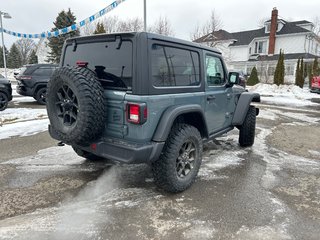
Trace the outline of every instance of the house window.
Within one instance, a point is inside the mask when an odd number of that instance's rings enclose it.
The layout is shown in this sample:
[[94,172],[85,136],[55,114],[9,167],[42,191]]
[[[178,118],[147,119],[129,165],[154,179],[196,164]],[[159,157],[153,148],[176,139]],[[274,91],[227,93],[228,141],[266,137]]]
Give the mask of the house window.
[[289,65],[285,65],[285,75],[294,75],[294,72],[295,68],[294,64],[287,64]]
[[249,49],[249,55],[251,55],[251,46]]
[[259,42],[255,42],[255,53],[257,54],[266,53],[267,42],[265,41],[257,41]]
[[271,24],[267,24],[266,27],[266,33],[269,33],[271,28]]
[[276,66],[274,65],[270,66],[269,64],[268,71],[268,76],[273,76],[274,75]]

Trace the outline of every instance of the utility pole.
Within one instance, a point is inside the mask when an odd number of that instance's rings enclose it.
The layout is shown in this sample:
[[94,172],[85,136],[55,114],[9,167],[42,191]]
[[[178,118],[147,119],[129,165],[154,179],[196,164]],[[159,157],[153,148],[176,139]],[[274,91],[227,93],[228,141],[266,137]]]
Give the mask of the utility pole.
[[7,70],[6,61],[5,46],[4,42],[3,29],[2,17],[10,19],[12,17],[9,14],[4,12],[0,11],[0,22],[1,32],[2,44],[3,58],[4,64],[5,74],[5,78],[7,78]]

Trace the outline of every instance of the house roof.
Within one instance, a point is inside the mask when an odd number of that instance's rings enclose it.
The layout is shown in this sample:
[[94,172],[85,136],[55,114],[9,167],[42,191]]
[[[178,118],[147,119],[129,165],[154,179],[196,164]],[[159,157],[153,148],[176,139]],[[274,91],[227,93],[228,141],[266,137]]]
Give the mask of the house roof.
[[254,38],[265,37],[269,36],[269,34],[267,33],[265,33],[265,29],[264,27],[259,29],[254,30],[239,32],[232,33],[234,39],[236,39],[236,41],[232,44],[229,46],[234,46],[249,45],[250,43]]
[[[312,54],[306,53],[294,53],[292,54],[284,54],[285,60],[289,60],[302,58],[307,59],[313,59],[317,57],[317,56]],[[278,60],[279,56],[279,54],[274,54],[276,55],[269,55],[271,56],[265,55],[257,55],[257,58],[255,59],[251,59],[247,60],[250,62],[261,61],[274,61]]]
[[233,39],[233,35],[230,33],[224,30],[220,29],[221,30],[216,31],[212,34],[213,33],[205,35],[194,41],[199,43],[203,42],[207,42],[214,41],[218,39],[220,40],[224,40]]
[[[215,31],[215,32],[206,35],[194,41],[199,43],[204,42],[214,41],[221,40],[219,41],[228,40],[234,40],[234,42],[229,46],[234,46],[249,45],[250,43],[254,38],[266,37],[270,36],[268,35],[270,34],[265,32],[265,27],[262,28],[253,30],[237,32],[230,33],[224,30]],[[276,36],[288,34],[305,33],[310,32],[310,31],[299,26],[297,25],[302,24],[311,23],[303,19],[303,21],[289,22],[284,21],[285,23],[284,25],[279,32],[276,33]]]
[[300,20],[302,21],[298,21],[290,22],[296,24],[297,25],[308,24],[312,24],[312,22],[305,20]]

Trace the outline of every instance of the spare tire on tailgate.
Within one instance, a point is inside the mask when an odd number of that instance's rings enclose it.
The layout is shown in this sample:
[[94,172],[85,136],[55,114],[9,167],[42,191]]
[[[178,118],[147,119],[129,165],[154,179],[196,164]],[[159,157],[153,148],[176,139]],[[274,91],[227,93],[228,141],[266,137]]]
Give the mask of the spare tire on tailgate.
[[52,130],[59,136],[60,140],[66,143],[71,144],[86,145],[100,136],[104,129],[106,118],[106,101],[103,93],[104,90],[101,84],[95,76],[94,72],[86,68],[72,67],[63,67],[56,70],[49,81],[47,88],[47,110]]

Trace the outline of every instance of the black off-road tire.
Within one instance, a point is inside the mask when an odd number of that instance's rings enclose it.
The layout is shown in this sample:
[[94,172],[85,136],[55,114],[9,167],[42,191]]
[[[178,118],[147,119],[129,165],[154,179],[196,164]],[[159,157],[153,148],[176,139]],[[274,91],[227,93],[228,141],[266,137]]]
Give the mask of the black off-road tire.
[[8,105],[8,97],[6,93],[2,92],[0,92],[0,111],[2,111],[6,109]]
[[100,157],[89,152],[83,150],[75,146],[72,146],[73,149],[78,156],[85,158],[90,161],[100,161],[105,159],[101,157]]
[[44,105],[46,104],[46,99],[47,89],[45,86],[44,88],[40,88],[36,93],[34,99],[35,97],[35,99],[39,104]]
[[[159,159],[152,164],[152,168],[155,184],[166,191],[174,193],[183,191],[190,187],[195,180],[199,170],[202,160],[203,145],[201,136],[197,128],[190,125],[184,124],[176,124],[172,129],[165,144],[163,151]],[[183,177],[179,176],[178,163],[181,156],[183,146],[190,142],[194,145],[194,150],[191,155],[194,156],[194,162],[193,167],[186,176]]]
[[47,107],[48,115],[52,128],[58,135],[60,140],[68,144],[74,144],[84,146],[98,138],[102,133],[104,129],[106,118],[106,103],[104,95],[104,90],[101,84],[96,78],[92,71],[86,68],[70,67],[63,67],[56,70],[50,80],[47,87]]
[[250,106],[248,110],[247,114],[243,123],[242,126],[239,127],[240,132],[239,135],[239,143],[241,147],[249,147],[253,145],[254,143],[255,136],[256,116],[256,109],[254,106]]

